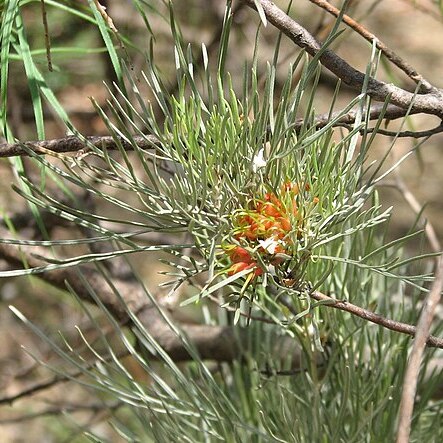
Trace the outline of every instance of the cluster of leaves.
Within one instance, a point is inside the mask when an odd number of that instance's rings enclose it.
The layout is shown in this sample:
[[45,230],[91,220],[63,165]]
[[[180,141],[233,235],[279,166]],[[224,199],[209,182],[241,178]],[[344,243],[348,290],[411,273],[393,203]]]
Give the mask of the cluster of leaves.
[[[113,46],[104,19],[90,1],[94,16],[120,80],[105,109],[95,106],[118,147],[118,156],[90,144],[88,155],[61,159],[61,165],[37,155],[34,162],[70,196],[73,190],[85,192],[115,208],[117,217],[62,204],[22,175],[20,193],[35,208],[42,208],[96,233],[94,238],[32,243],[47,246],[77,246],[85,242],[115,240],[120,250],[58,259],[38,268],[1,272],[1,276],[24,275],[93,263],[134,253],[166,252],[171,269],[170,296],[185,284],[197,289],[182,304],[199,303],[207,325],[242,323],[240,314],[246,300],[252,313],[264,313],[271,324],[253,321],[247,330],[252,352],[240,362],[222,365],[215,376],[183,336],[183,342],[194,362],[181,369],[148,333],[128,307],[139,347],[152,353],[163,363],[160,370],[131,342],[94,293],[90,294],[106,315],[121,341],[152,381],[147,384],[136,381],[113,354],[113,345],[103,336],[102,341],[111,358],[92,368],[82,364],[81,356],[73,357],[34,327],[30,326],[72,365],[83,371],[89,387],[121,401],[131,419],[114,414],[113,425],[130,442],[144,435],[157,441],[192,441],[217,439],[223,441],[362,441],[362,437],[372,441],[392,440],[407,349],[406,338],[349,318],[346,314],[317,309],[308,294],[316,288],[366,306],[377,305],[378,313],[414,321],[417,313],[385,295],[406,293],[415,304],[430,277],[425,270],[412,275],[410,267],[427,256],[406,258],[401,250],[407,240],[420,234],[412,231],[405,237],[388,243],[384,241],[390,209],[383,210],[375,190],[381,163],[368,170],[365,161],[376,134],[365,133],[367,122],[357,119],[352,131],[337,134],[333,127],[341,115],[335,115],[323,129],[315,129],[313,104],[320,73],[318,61],[301,54],[290,66],[278,97],[275,86],[279,46],[263,74],[258,68],[258,36],[252,64],[246,66],[240,94],[224,68],[230,53],[229,41],[232,19],[229,1],[226,9],[219,50],[213,67],[204,44],[201,49],[204,68],[198,78],[192,48],[185,46],[171,6],[169,10],[178,88],[174,95],[169,92],[151,56],[147,61],[147,71],[138,78],[126,67]],[[431,388],[439,381],[436,375],[420,393],[415,430],[418,441],[434,437],[435,425],[441,418],[440,403],[430,404]],[[75,131],[31,59],[23,34],[15,48],[40,84],[34,83],[34,108],[41,117],[40,94],[44,94],[63,117],[71,131]],[[150,232],[186,235],[187,243],[147,245],[138,237]],[[235,307],[234,319],[229,311],[211,311],[205,301],[214,299]],[[276,358],[272,343],[287,336],[292,350]],[[342,112],[370,105],[363,91]],[[134,136],[141,137],[153,148],[141,149]],[[149,87],[155,107],[140,90]],[[149,290],[145,290],[151,302],[163,312]],[[301,364],[294,370],[295,354],[301,355]],[[292,371],[289,378],[277,377],[280,371]],[[330,115],[339,91],[338,87],[331,102]],[[171,323],[171,330],[182,336],[178,328]],[[304,118],[301,127],[294,124],[299,117]],[[288,312],[286,300],[295,308]],[[295,71],[299,78],[294,86]]]

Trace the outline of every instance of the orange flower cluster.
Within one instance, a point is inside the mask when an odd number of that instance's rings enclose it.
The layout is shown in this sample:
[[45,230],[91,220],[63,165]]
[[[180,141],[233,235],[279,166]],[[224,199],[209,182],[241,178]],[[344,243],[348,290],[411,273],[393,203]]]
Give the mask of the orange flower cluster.
[[[273,193],[266,193],[263,199],[253,201],[251,209],[239,212],[234,217],[234,225],[233,236],[240,244],[245,245],[248,249],[238,245],[225,245],[224,249],[232,264],[228,270],[228,275],[233,275],[247,269],[254,269],[251,279],[263,274],[263,270],[248,250],[256,252],[266,261],[274,265],[280,264],[283,260],[275,255],[287,253],[291,245],[291,239],[287,236],[291,231],[300,229],[301,217],[298,210],[297,199],[299,192],[299,185],[288,182],[283,185],[280,190],[280,198]],[[308,184],[305,189],[309,190]]]
[[240,246],[230,245],[231,246],[225,247],[225,249],[232,263],[232,264],[228,270],[228,275],[233,275],[247,269],[254,269],[253,276],[256,277],[263,274],[263,270],[252,257],[248,251],[244,248]]

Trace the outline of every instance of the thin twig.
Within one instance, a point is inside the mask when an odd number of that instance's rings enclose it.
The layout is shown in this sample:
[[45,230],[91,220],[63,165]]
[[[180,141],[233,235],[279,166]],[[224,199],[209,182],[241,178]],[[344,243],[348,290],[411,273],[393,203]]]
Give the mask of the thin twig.
[[[267,20],[305,51],[312,56],[319,55],[319,61],[329,70],[347,85],[356,90],[362,91],[364,85],[367,81],[367,94],[375,100],[384,102],[389,97],[390,102],[404,109],[410,109],[423,113],[437,115],[443,118],[443,90],[435,88],[432,93],[420,94],[415,94],[393,85],[378,80],[372,77],[368,79],[364,73],[356,69],[328,48],[323,48],[307,30],[281,10],[271,0],[260,0],[261,6],[266,16]],[[241,0],[255,11],[256,7],[255,0]]]
[[[442,248],[439,240],[435,230],[432,224],[428,220],[425,223],[424,231],[427,238],[432,251],[435,252],[441,252]],[[418,202],[413,194],[405,187],[402,188],[400,184],[399,189],[402,192],[405,199],[418,215],[419,211],[420,213],[421,208]]]
[[405,374],[404,378],[402,394],[399,411],[399,418],[397,430],[397,443],[408,443],[410,434],[413,410],[420,368],[424,351],[426,344],[429,343],[429,333],[437,304],[439,303],[443,286],[443,258],[440,258],[439,265],[437,269],[436,276],[430,292],[427,296],[417,325],[415,338]]
[[50,37],[47,19],[47,14],[46,9],[45,0],[40,0],[42,17],[43,24],[44,28],[45,38],[46,53],[48,66],[48,69],[51,73],[53,70],[52,63],[51,50],[51,46]]
[[26,414],[21,416],[3,419],[0,419],[0,424],[7,424],[22,423],[25,421],[33,420],[41,417],[59,415],[67,413],[73,413],[82,411],[82,412],[86,411],[99,412],[104,410],[107,412],[115,410],[119,408],[125,404],[120,401],[110,404],[105,404],[99,403],[75,405],[70,404],[68,405],[61,405],[57,407],[53,407],[49,408],[33,413]]
[[[381,104],[373,104],[368,110],[364,109],[363,112],[363,119],[372,120],[378,120],[382,116],[384,120],[394,120],[405,117],[407,115],[417,114],[417,111],[413,111],[409,112],[405,109],[400,108],[394,105],[390,104],[384,110],[385,106]],[[345,113],[341,110],[335,112],[331,115],[327,113],[317,115],[314,120],[314,124],[316,128],[321,128],[327,125],[330,120],[338,119],[336,125],[352,125],[355,121],[357,114],[357,110],[351,110]],[[305,119],[298,119],[295,123],[296,130],[302,127]]]
[[387,136],[399,138],[417,138],[415,139],[422,138],[430,137],[443,132],[443,123],[431,129],[420,131],[402,131],[398,132],[394,131],[390,131],[379,128],[369,128],[365,130],[362,130],[362,132],[373,133],[376,129],[377,134]]
[[[315,291],[309,296],[318,301],[328,302],[324,306],[328,306],[337,309],[348,312],[363,319],[379,325],[383,327],[394,331],[412,336],[415,336],[417,332],[417,328],[412,325],[392,320],[343,300],[339,300],[335,299],[317,291]],[[428,336],[425,342],[429,347],[443,348],[443,339],[435,336]]]
[[[94,146],[99,149],[116,150],[120,147],[117,142],[112,136],[95,136],[85,137],[86,142],[75,136],[69,136],[61,138],[39,141],[31,141],[12,143],[0,143],[0,158],[19,156],[29,156],[28,150],[40,155],[53,155],[74,152],[80,155],[87,151],[89,146]],[[330,120],[339,118],[335,126],[341,126],[352,125],[355,121],[356,115],[356,111],[352,110],[343,114],[343,110],[335,112],[331,115],[328,113],[317,115],[314,120],[313,125],[318,128],[322,128],[328,124]],[[134,143],[141,149],[154,149],[160,145],[160,142],[156,136],[150,134],[142,136],[132,135]],[[393,120],[404,117],[408,111],[393,105],[388,105],[382,117],[387,120]],[[443,131],[443,124],[433,129],[426,131],[405,133],[404,136],[417,137],[423,137]],[[375,120],[379,118],[385,106],[377,104],[373,104],[368,111],[368,120]],[[133,150],[133,146],[129,143],[123,140],[119,140],[123,149],[129,151]],[[296,132],[304,126],[304,119],[298,119],[294,124]],[[396,133],[380,130],[377,130],[384,135],[396,135]],[[408,114],[415,114],[419,111],[412,111]],[[165,171],[171,173],[171,170]]]
[[[429,137],[443,132],[443,123],[433,128],[428,130],[418,131],[390,131],[379,128],[362,128],[360,131],[361,134],[366,133],[371,133],[376,131],[378,135],[382,135],[387,136],[399,138],[414,138],[416,139]],[[343,123],[338,122],[334,127],[343,127],[349,130],[354,130],[353,126]]]
[[[79,377],[84,374],[84,371],[93,368],[99,360],[95,359],[85,364],[82,369],[63,375],[58,375],[46,380],[37,382],[30,386],[12,395],[0,397],[0,404],[7,404],[11,405],[16,401],[22,398],[31,396],[41,391],[46,390],[58,384],[70,381]],[[115,358],[119,359],[130,355],[129,351],[126,350],[116,355],[102,356],[100,361],[110,361]]]
[[[118,143],[112,136],[95,136],[85,137],[85,141],[76,136],[69,136],[62,138],[49,140],[12,143],[0,143],[0,157],[25,156],[29,155],[28,151],[23,146],[37,154],[49,154],[54,153],[59,154],[71,152],[80,152],[88,149],[88,146],[93,146],[100,149],[114,150],[118,149]],[[150,135],[144,136],[133,136],[133,140],[140,149],[154,149],[160,143],[156,136]],[[133,150],[133,146],[124,140],[120,140],[121,146],[126,150]]]
[[[376,47],[395,65],[405,73],[410,78],[416,83],[421,85],[422,89],[427,92],[436,92],[438,88],[436,88],[420,74],[408,63],[392,50],[376,36],[359,23],[349,16],[345,14],[342,17],[342,21],[359,34],[371,43],[375,42]],[[309,0],[310,2],[315,4],[324,10],[338,18],[340,14],[340,10],[336,8],[327,1],[325,0]]]
[[[426,342],[430,330],[436,307],[439,302],[443,285],[443,259],[441,255],[436,261],[436,278],[431,289],[424,302],[423,308],[417,326],[417,331],[403,381],[403,388],[399,411],[399,419],[397,431],[397,443],[406,443],[409,441],[414,403],[421,363]],[[396,186],[403,196],[411,208],[416,214],[420,214],[422,208],[420,204],[403,180],[398,170],[395,171]],[[434,252],[441,252],[441,245],[432,224],[427,223],[425,227],[425,232],[431,247]]]
[[296,369],[286,370],[277,370],[267,369],[258,371],[260,374],[268,378],[276,376],[290,376],[297,375],[308,370],[307,368],[294,368]]

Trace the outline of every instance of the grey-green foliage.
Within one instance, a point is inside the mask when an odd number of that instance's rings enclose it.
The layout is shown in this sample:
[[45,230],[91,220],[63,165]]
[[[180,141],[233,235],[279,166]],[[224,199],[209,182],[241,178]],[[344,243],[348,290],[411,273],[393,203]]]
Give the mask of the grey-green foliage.
[[[368,122],[357,120],[353,130],[342,134],[333,129],[337,116],[321,129],[315,129],[313,103],[320,72],[317,60],[300,55],[287,69],[287,78],[280,92],[274,90],[279,48],[263,73],[257,67],[257,57],[245,64],[242,88],[235,87],[224,65],[230,54],[229,38],[232,17],[228,1],[217,59],[209,61],[205,45],[196,49],[184,43],[171,6],[170,19],[177,78],[177,92],[171,96],[152,57],[148,57],[145,72],[136,77],[118,56],[103,19],[89,2],[119,79],[106,109],[96,108],[119,147],[117,154],[93,146],[87,155],[64,160],[62,165],[35,155],[35,162],[70,195],[72,190],[81,190],[117,209],[114,218],[57,201],[23,175],[19,192],[35,208],[43,208],[98,234],[94,241],[117,241],[120,247],[115,252],[90,254],[52,261],[41,268],[2,272],[3,277],[38,273],[52,269],[100,261],[137,252],[169,254],[171,295],[186,283],[199,287],[195,278],[202,274],[207,282],[184,301],[200,307],[207,323],[229,324],[232,316],[223,310],[216,314],[207,307],[206,298],[215,295],[234,306],[239,327],[247,323],[237,315],[246,307],[275,321],[272,325],[253,320],[246,328],[250,351],[241,361],[220,365],[215,371],[198,357],[191,344],[182,338],[194,359],[189,364],[178,367],[131,313],[137,345],[156,353],[162,363],[153,363],[131,342],[91,289],[91,294],[126,347],[150,377],[149,384],[135,380],[115,356],[91,368],[51,340],[18,312],[14,311],[70,365],[85,372],[81,383],[107,398],[119,399],[123,406],[113,412],[112,424],[127,441],[222,441],[369,442],[393,440],[409,338],[315,303],[308,296],[312,287],[391,317],[413,322],[417,320],[417,304],[430,278],[425,263],[426,255],[409,258],[402,252],[405,242],[422,234],[413,230],[404,238],[389,242],[385,241],[390,211],[380,203],[375,189],[376,177],[369,174],[365,161],[373,139],[364,132]],[[293,233],[298,248],[285,269],[300,268],[303,286],[287,287],[269,271],[245,288],[245,272],[227,278],[223,271],[229,262],[219,247],[232,229],[232,213],[247,208],[253,198],[279,189],[286,181],[310,186],[307,198],[318,197],[318,205],[310,212],[303,242]],[[428,400],[440,376],[436,374],[421,385],[413,428],[413,441],[438,441],[441,402]],[[8,52],[10,42],[40,85],[30,81],[38,127],[42,127],[40,96],[44,95],[71,128],[75,131],[39,73],[25,45],[5,39],[11,22],[3,21],[2,53]],[[137,236],[151,232],[187,234],[184,244],[146,246]],[[70,246],[86,242],[82,240],[33,242],[1,240],[11,243]],[[363,90],[342,112],[371,104]],[[155,135],[152,149],[140,149],[133,136]],[[290,371],[293,354],[301,352],[301,370],[284,377],[278,371]],[[293,349],[276,358],[275,345],[289,336]],[[253,162],[263,149],[266,165],[257,169]],[[202,50],[203,70],[198,72],[193,58]],[[288,299],[300,313],[294,316],[281,302]],[[141,92],[147,84],[155,102],[148,102]],[[102,345],[110,352],[114,346],[102,335]],[[2,107],[2,128],[7,128],[6,107]],[[296,68],[301,73],[297,84],[292,84]],[[146,295],[161,310],[148,288]],[[312,204],[301,196],[301,207]],[[3,14],[12,14],[12,2]],[[3,76],[2,97],[7,93]],[[146,2],[135,2],[140,11]],[[434,354],[427,353],[425,366]],[[134,148],[129,153],[123,143]],[[301,116],[304,125],[295,124]]]

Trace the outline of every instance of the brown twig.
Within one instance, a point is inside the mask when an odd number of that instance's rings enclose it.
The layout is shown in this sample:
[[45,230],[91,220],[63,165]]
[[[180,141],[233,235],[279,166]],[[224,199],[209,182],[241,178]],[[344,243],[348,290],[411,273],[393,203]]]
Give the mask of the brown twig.
[[[325,305],[337,309],[348,312],[363,319],[379,325],[383,327],[394,331],[412,336],[416,336],[417,330],[415,326],[389,319],[373,312],[355,305],[346,301],[335,299],[317,291],[316,291],[311,294],[311,298],[318,301],[327,302]],[[435,336],[427,336],[425,343],[430,347],[443,348],[443,339]]]
[[[428,130],[418,131],[390,131],[379,128],[362,128],[360,131],[361,134],[366,133],[371,133],[376,131],[378,135],[382,135],[391,137],[402,138],[414,138],[416,139],[429,137],[443,132],[443,123],[433,128]],[[354,129],[351,125],[342,123],[338,123],[334,126],[339,127],[343,127],[349,130],[353,130]]]
[[436,307],[440,300],[443,287],[443,258],[441,257],[438,266],[435,279],[430,292],[427,296],[417,325],[415,337],[411,353],[406,370],[404,378],[402,394],[399,411],[399,418],[397,430],[397,443],[408,443],[411,429],[412,417],[419,374],[423,355],[426,344],[429,344],[429,334]]
[[[42,279],[56,287],[66,290],[66,282],[68,282],[79,298],[91,303],[95,303],[91,295],[90,288],[99,296],[102,303],[122,324],[132,325],[128,311],[135,313],[141,323],[157,342],[171,357],[175,361],[189,360],[190,356],[186,349],[183,338],[174,331],[165,320],[156,307],[150,303],[143,288],[135,279],[131,280],[112,278],[112,288],[97,270],[82,266],[81,270],[77,268],[65,268],[44,272],[39,275]],[[203,359],[211,359],[217,361],[230,361],[241,355],[240,343],[245,334],[244,330],[236,330],[229,326],[219,326],[178,324],[177,328],[191,341]],[[35,257],[47,255],[48,251],[44,248],[23,246],[19,248],[13,245],[0,243],[0,257],[15,267],[38,267],[45,263]],[[9,238],[8,231],[0,226],[0,238]],[[117,293],[125,300],[124,305],[120,300]],[[89,288],[83,282],[88,281]]]
[[[28,151],[23,146],[37,154],[52,154],[50,153],[61,154],[71,152],[80,152],[88,149],[88,146],[93,146],[100,149],[114,150],[118,149],[118,144],[114,138],[110,136],[95,136],[85,137],[86,142],[76,136],[69,136],[63,138],[39,141],[32,141],[21,143],[0,143],[0,157],[25,156],[29,155]],[[155,149],[159,144],[159,140],[154,135],[148,135],[144,136],[133,136],[134,141],[140,149]],[[133,146],[124,140],[120,140],[122,147],[126,150],[133,150]]]
[[[58,375],[46,380],[37,382],[15,394],[6,396],[0,397],[0,404],[12,404],[18,400],[35,394],[41,391],[46,390],[54,386],[77,378],[84,374],[84,371],[93,368],[99,360],[95,359],[84,365],[83,369],[64,375]],[[126,350],[114,356],[107,356],[101,357],[103,361],[109,361],[115,358],[119,359],[130,355],[129,351]]]
[[[376,47],[395,65],[399,68],[410,78],[416,83],[421,85],[422,89],[427,92],[437,92],[438,90],[409,64],[392,50],[376,36],[348,15],[344,14],[342,17],[342,21],[364,38],[371,43],[375,42]],[[340,16],[340,10],[335,7],[325,0],[309,0],[310,2],[315,4],[324,10],[336,17]]]
[[[319,61],[329,70],[347,85],[356,90],[361,91],[366,81],[365,74],[357,70],[331,50],[323,48],[307,30],[277,7],[271,0],[259,0],[268,21],[309,54],[313,56],[319,55]],[[415,94],[400,88],[394,85],[383,82],[370,77],[367,82],[367,94],[375,100],[384,102],[389,97],[390,102],[403,109],[412,109],[413,111],[436,115],[443,118],[443,90],[435,88],[432,93],[420,94]],[[253,9],[257,9],[254,0],[241,0]]]
[[[70,136],[57,139],[38,141],[32,141],[13,143],[0,143],[0,158],[19,156],[28,156],[29,154],[25,147],[36,154],[43,155],[74,153],[81,154],[89,149],[88,146],[92,145],[99,149],[118,150],[118,143],[112,136],[94,136],[86,137],[86,142],[75,136]],[[356,116],[356,111],[352,110],[345,113],[341,111],[334,112],[331,116],[330,113],[320,114],[315,117],[314,124],[316,128],[321,128],[327,125],[331,119],[338,119],[335,126],[344,126],[354,124]],[[150,135],[143,136],[133,136],[134,141],[140,149],[155,149],[160,143],[157,137]],[[393,105],[388,105],[382,117],[387,120],[393,120],[404,117],[408,111]],[[375,120],[379,118],[382,112],[384,105],[374,104],[368,110],[369,115],[368,120]],[[428,134],[419,136],[422,137],[443,131],[441,125],[436,128],[426,131],[405,133],[404,137],[408,136],[413,137],[419,134]],[[125,141],[120,139],[121,144],[124,149],[129,151],[133,150],[133,146]],[[295,131],[300,130],[304,123],[304,119],[297,119],[295,123]],[[414,110],[409,113],[410,115],[418,113],[420,111]],[[388,135],[393,135],[388,131],[383,131]]]
[[[403,383],[402,394],[399,411],[399,419],[397,431],[397,443],[406,443],[409,441],[414,403],[421,363],[427,338],[429,334],[436,307],[439,302],[443,285],[443,259],[441,255],[436,261],[436,277],[431,289],[424,302],[422,311],[417,326],[417,330],[405,374]],[[403,180],[398,170],[395,170],[396,187],[402,194],[408,204],[416,214],[420,214],[422,208],[420,204]],[[427,223],[425,227],[425,234],[433,251],[441,254],[441,244],[431,223]]]
[[296,369],[286,370],[277,370],[267,369],[258,371],[260,374],[266,377],[270,378],[276,376],[293,376],[301,373],[302,372],[307,371],[307,368],[294,368]]
[[[422,207],[418,201],[405,184],[403,180],[398,177],[397,181],[397,185],[399,190],[402,194],[404,198],[416,214],[420,214]],[[433,226],[429,221],[425,221],[424,231],[427,238],[432,251],[437,253],[442,251],[441,245],[435,230]]]
[[[417,111],[413,111],[409,112],[405,109],[400,108],[394,105],[389,104],[384,111],[384,105],[380,104],[373,104],[368,110],[364,109],[363,112],[363,119],[372,120],[376,120],[380,118],[381,115],[384,120],[395,120],[406,116],[407,115],[417,114]],[[316,115],[313,123],[316,128],[321,128],[327,125],[332,120],[337,119],[336,126],[345,125],[352,125],[355,121],[357,114],[357,110],[351,110],[343,114],[343,111],[337,111],[331,114],[327,113]],[[301,118],[296,120],[295,124],[296,130],[302,127],[305,120]]]
[[42,19],[44,28],[45,38],[46,53],[48,66],[48,69],[51,73],[53,70],[52,63],[51,50],[51,46],[50,37],[47,18],[47,14],[46,9],[45,0],[40,0],[41,6]]
[[392,137],[405,138],[405,137],[410,138],[417,138],[415,139],[422,138],[430,137],[443,132],[443,123],[431,129],[420,131],[402,131],[398,132],[394,131],[390,131],[379,128],[375,129],[376,128],[369,128],[363,131],[370,133],[376,130],[378,134]]

